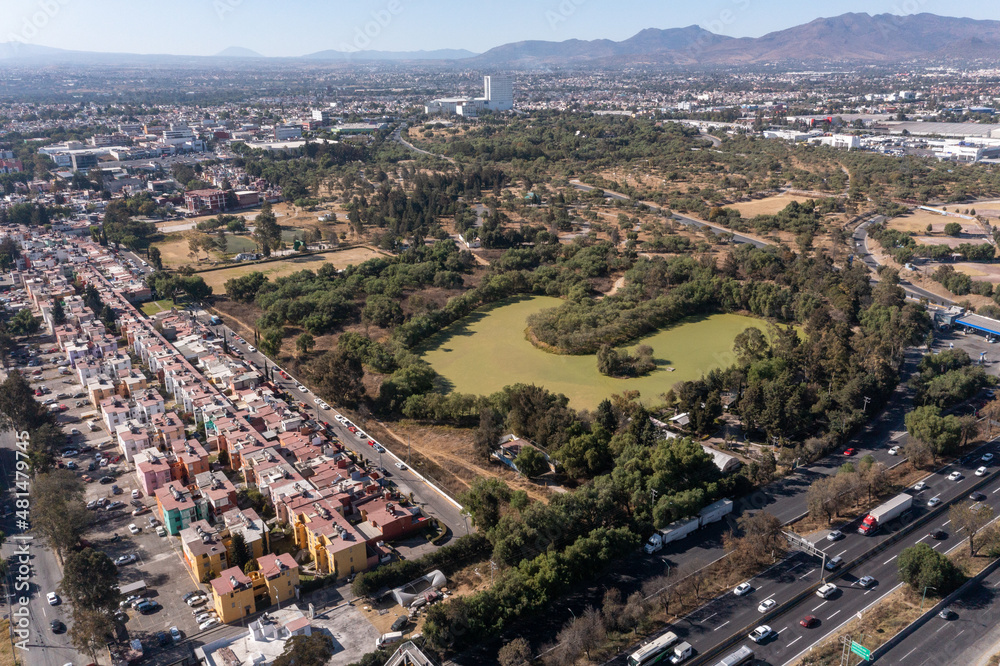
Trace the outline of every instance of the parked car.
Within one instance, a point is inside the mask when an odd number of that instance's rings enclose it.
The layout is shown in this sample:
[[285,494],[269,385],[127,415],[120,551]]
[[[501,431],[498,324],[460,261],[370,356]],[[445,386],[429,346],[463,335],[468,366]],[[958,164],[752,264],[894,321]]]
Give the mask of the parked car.
[[199,625],[209,621],[215,618],[214,614],[206,612],[198,612],[198,614],[195,618],[195,620]]
[[216,618],[212,618],[200,624],[198,628],[203,631],[219,624],[219,620]]
[[149,512],[149,508],[145,507],[139,507],[132,511],[132,516],[138,516],[143,515]]
[[63,633],[66,629],[66,625],[58,619],[55,619],[50,622],[50,627],[53,633]]
[[110,484],[114,482],[115,478],[111,476],[103,476],[98,480],[102,484]]
[[195,597],[204,595],[204,592],[200,590],[195,590],[197,591],[192,591],[187,593],[182,596],[182,601],[186,602],[190,599]]
[[393,623],[390,628],[391,631],[402,631],[404,627],[408,624],[409,620],[408,616],[399,616]]
[[141,532],[141,528],[136,525],[135,523],[132,523],[128,525],[129,532],[133,535],[139,534]]
[[53,606],[60,605],[61,601],[60,597],[54,592],[49,592],[46,597],[47,601],[49,605]]
[[156,635],[159,646],[164,647],[172,643],[171,636],[167,632],[160,631]]
[[123,490],[117,485],[113,485],[111,489],[112,494],[114,495],[118,495],[123,493]]
[[152,612],[159,608],[159,605],[156,601],[147,600],[135,607],[137,611],[143,614],[147,614]]
[[394,465],[400,470],[406,470],[407,468],[405,464],[401,462],[398,462]]
[[179,642],[182,638],[181,632],[176,626],[172,626],[169,630],[170,635],[173,642]]
[[191,608],[196,607],[205,604],[207,601],[207,597],[203,596],[198,596],[190,599],[186,602]]
[[136,554],[132,553],[128,553],[120,556],[113,561],[118,566],[122,566],[134,562],[138,559]]

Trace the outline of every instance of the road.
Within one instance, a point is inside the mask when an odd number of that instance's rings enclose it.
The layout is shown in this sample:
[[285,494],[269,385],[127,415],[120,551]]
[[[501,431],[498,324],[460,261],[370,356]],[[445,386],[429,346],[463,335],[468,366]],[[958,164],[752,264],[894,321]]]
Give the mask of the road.
[[[726,228],[676,213],[672,213],[673,219],[692,227],[712,230],[717,234],[728,234],[732,236],[734,242],[750,244],[760,248],[766,247],[771,244],[764,241],[737,234]],[[603,190],[606,198],[624,201],[631,201],[630,197],[620,193],[607,190]],[[598,188],[584,184],[577,180],[571,180],[569,184],[582,191],[589,192]],[[652,210],[660,211],[661,207],[650,202],[638,202]]]
[[[61,570],[52,551],[32,539],[32,535],[15,524],[15,515],[0,519],[0,528],[8,536],[0,551],[9,564],[6,591],[9,595],[13,590],[14,612],[20,608],[19,598],[27,597],[27,628],[30,633],[26,642],[27,651],[17,651],[16,657],[27,666],[59,666],[69,663],[83,664],[92,662],[91,658],[76,651],[72,646],[67,632],[57,634],[52,631],[49,624],[52,620],[59,620],[68,627],[70,623],[70,609],[65,602],[57,606],[50,606],[45,598],[48,592],[55,591],[61,579]],[[11,506],[14,492],[15,448],[14,432],[0,432],[0,471],[3,477],[3,506]],[[15,589],[15,576],[27,578],[28,590]],[[9,603],[3,611],[5,615],[12,611]],[[26,544],[28,555],[19,552]],[[25,565],[30,569],[27,573],[20,568]],[[21,558],[28,559],[26,563],[21,562]]]
[[[462,514],[458,504],[410,469],[405,456],[399,457],[387,448],[386,453],[380,453],[365,444],[334,418],[339,413],[333,409],[324,412],[315,402],[316,395],[311,391],[301,392],[297,387],[301,382],[295,379],[284,380],[275,374],[276,383],[296,401],[310,405],[309,410],[319,420],[328,424],[344,445],[375,466],[386,470],[387,475],[404,494],[413,493],[414,498],[423,508],[426,514],[437,518],[451,529],[453,534],[459,536],[467,534],[470,528],[466,517]],[[238,349],[246,359],[262,370],[266,366],[277,368],[275,372],[283,370],[258,350],[249,351],[250,342],[239,343],[234,337],[235,332],[224,324],[212,325],[209,320],[210,314],[202,310],[196,312],[197,318],[220,334],[224,332],[231,348]],[[403,465],[406,469],[398,469],[397,463]]]
[[[856,229],[853,235],[857,256],[877,275],[880,265],[875,256],[869,251],[867,238],[868,234],[867,229],[871,224],[881,224],[887,220],[884,216],[878,215],[861,223]],[[926,298],[929,302],[950,306],[954,304],[951,300],[930,292],[901,278],[900,285],[909,296],[916,299]]]
[[[750,581],[754,591],[741,597],[727,592],[673,625],[670,629],[689,642],[702,654],[727,641],[734,633],[745,636],[755,625],[766,624],[776,632],[769,641],[755,646],[748,637],[725,649],[723,655],[743,644],[751,646],[758,659],[774,665],[789,663],[814,644],[821,641],[897,587],[899,583],[896,559],[901,551],[918,543],[926,543],[942,553],[959,546],[960,536],[950,532],[946,506],[951,501],[964,499],[984,479],[974,475],[975,468],[983,464],[978,456],[986,452],[998,453],[996,443],[989,443],[960,462],[945,467],[926,478],[927,488],[914,494],[914,507],[905,521],[894,521],[872,536],[859,535],[856,530],[857,518],[846,525],[837,525],[845,534],[840,540],[830,541],[820,534],[813,541],[829,558],[839,556],[848,563],[880,545],[884,550],[859,566],[827,574],[826,579],[838,584],[838,592],[825,600],[811,593],[798,603],[791,603],[797,596],[823,579],[820,558],[798,552]],[[984,502],[1000,510],[1000,470],[993,465],[987,486],[980,491],[986,495]],[[777,601],[777,612],[761,613],[757,606],[767,598]],[[811,628],[802,627],[798,622],[807,615],[818,617],[819,624]],[[856,583],[861,576],[872,576],[877,582],[867,590]],[[927,506],[927,500],[937,496],[944,502],[934,510]],[[946,539],[936,540],[928,534],[939,528],[947,533]],[[890,546],[888,542],[896,533],[914,530]],[[946,476],[957,469],[964,476],[958,481],[947,480]],[[912,528],[913,524],[932,513],[936,516],[925,524]],[[624,654],[611,663],[626,663]]]
[[986,658],[1000,651],[1000,570],[996,570],[963,594],[949,606],[955,613],[952,619],[946,620],[936,615],[880,658],[876,663],[894,666],[946,666],[950,664],[983,664]]

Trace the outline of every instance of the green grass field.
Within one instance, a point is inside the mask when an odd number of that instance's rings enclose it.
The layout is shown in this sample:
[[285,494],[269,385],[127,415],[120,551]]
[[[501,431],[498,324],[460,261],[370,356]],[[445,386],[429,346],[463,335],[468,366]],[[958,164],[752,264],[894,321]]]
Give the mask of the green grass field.
[[163,299],[165,300],[147,302],[143,304],[141,309],[146,315],[151,317],[162,311],[169,310],[175,306],[174,302],[170,299]]
[[658,369],[645,377],[618,380],[598,373],[595,355],[575,356],[551,354],[535,347],[524,337],[527,316],[558,305],[563,301],[549,297],[532,297],[485,308],[446,329],[430,340],[422,349],[422,356],[445,380],[445,389],[474,394],[488,394],[514,383],[533,383],[570,397],[571,405],[579,409],[594,409],[604,397],[627,390],[638,390],[643,402],[654,403],[677,382],[698,379],[712,369],[727,367],[736,361],[731,347],[736,336],[748,327],[756,327],[766,331],[766,321],[728,313],[692,318],[637,341],[652,346]]

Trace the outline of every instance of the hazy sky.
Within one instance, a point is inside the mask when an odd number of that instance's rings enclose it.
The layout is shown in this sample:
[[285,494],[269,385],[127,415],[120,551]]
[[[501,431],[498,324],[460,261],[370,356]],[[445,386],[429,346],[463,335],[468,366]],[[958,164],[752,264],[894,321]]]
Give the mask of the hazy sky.
[[735,36],[757,36],[818,18],[852,11],[903,14],[924,12],[981,19],[1000,19],[1000,2],[994,0],[773,0],[623,0],[2,0],[3,10],[0,14],[0,43],[18,39],[38,45],[89,51],[210,55],[230,46],[244,46],[267,56],[296,56],[326,49],[348,50],[359,48],[394,51],[461,47],[479,53],[499,44],[528,39],[552,40],[608,38],[620,41],[647,27],[666,28],[696,24],[714,32]]

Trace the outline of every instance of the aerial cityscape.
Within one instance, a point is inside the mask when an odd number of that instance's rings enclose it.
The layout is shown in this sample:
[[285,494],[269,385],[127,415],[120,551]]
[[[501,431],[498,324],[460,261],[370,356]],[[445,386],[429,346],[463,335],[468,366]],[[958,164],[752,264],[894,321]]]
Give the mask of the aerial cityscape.
[[0,19],[0,559],[0,666],[584,666],[1000,665],[1000,191],[1000,5],[982,0],[889,3],[716,0],[696,4],[590,0],[494,3],[324,2],[9,0]]

